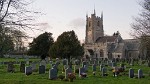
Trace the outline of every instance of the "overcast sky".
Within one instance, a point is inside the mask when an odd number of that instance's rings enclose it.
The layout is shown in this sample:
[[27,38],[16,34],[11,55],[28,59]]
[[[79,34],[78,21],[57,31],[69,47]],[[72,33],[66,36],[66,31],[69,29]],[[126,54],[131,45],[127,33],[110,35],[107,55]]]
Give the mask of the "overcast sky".
[[86,14],[90,15],[89,16],[93,13],[94,9],[94,5],[95,7],[97,17],[101,15],[101,12],[103,12],[103,16],[104,24],[103,22],[104,28],[104,33],[108,35],[112,35],[114,32],[118,31],[120,32],[123,39],[127,39],[132,38],[129,34],[131,30],[130,24],[133,22],[132,16],[137,16],[140,11],[139,1],[143,1],[141,0],[35,0],[32,5],[30,5],[32,9],[40,11],[45,14],[39,17],[38,18],[37,23],[43,23],[45,26],[40,27],[45,30],[42,32],[43,31],[33,32],[29,34],[32,36],[37,36],[45,31],[47,31],[53,33],[53,36],[56,40],[58,36],[59,35],[65,31],[67,31],[74,30],[77,35],[79,39],[83,41],[85,38],[85,29]]

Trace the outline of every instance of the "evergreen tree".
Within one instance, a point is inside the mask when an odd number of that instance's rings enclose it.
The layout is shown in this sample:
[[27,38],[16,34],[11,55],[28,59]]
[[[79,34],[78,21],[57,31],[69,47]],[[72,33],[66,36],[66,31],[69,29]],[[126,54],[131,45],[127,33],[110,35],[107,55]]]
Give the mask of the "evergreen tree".
[[63,32],[57,39],[57,40],[52,47],[51,47],[49,52],[50,56],[55,57],[63,58],[67,58],[70,59],[70,57],[75,57],[82,56],[84,53],[83,47],[81,45],[77,37],[78,36],[76,36],[74,31],[70,31],[66,32]]
[[[46,32],[42,34],[37,37],[38,38],[33,39],[32,43],[29,44],[29,46],[28,55],[32,55],[43,56],[47,56],[48,54],[49,48],[53,45],[54,41],[52,37],[52,33],[50,33]],[[44,57],[43,57],[41,58],[46,58]]]

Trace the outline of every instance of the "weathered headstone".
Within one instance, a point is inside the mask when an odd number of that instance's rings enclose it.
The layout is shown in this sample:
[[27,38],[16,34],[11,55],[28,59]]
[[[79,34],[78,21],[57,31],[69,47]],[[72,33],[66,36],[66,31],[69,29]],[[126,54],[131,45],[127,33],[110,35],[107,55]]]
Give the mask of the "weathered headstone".
[[28,66],[29,67],[25,67],[25,75],[28,75],[32,74],[32,67]]
[[61,63],[59,61],[56,61],[56,66],[57,66]]
[[57,78],[57,69],[53,68],[52,67],[49,71],[49,79],[51,79],[52,80]]
[[34,61],[31,65],[32,69],[32,71],[36,71],[36,63]]
[[74,65],[74,73],[78,73],[79,71],[79,65]]
[[92,70],[95,71],[96,71],[96,64],[93,64],[92,66]]
[[47,61],[43,60],[40,62],[40,66],[44,65],[46,70],[46,62]]
[[14,67],[15,69],[13,62],[9,62],[7,67],[7,71],[10,72],[14,72],[15,71]]
[[63,59],[62,63],[64,64],[62,65],[68,65],[67,60],[68,59]]
[[27,57],[25,58],[26,64],[29,64],[29,58]]
[[71,68],[67,68],[65,71],[65,76],[66,80],[68,77],[68,73],[72,73],[72,69]]
[[79,68],[79,77],[80,77],[82,73],[86,73],[85,70],[85,68],[83,67],[81,68]]
[[79,65],[80,63],[80,61],[79,60],[75,60],[74,63],[75,65]]
[[25,63],[23,62],[21,62],[20,67],[20,72],[25,73]]
[[104,66],[102,63],[100,66],[100,71],[102,71],[102,69]]
[[117,66],[116,62],[112,62],[112,67],[116,67]]
[[102,76],[105,76],[106,72],[107,74],[107,70],[104,66],[102,69]]
[[16,58],[16,62],[18,65],[19,60],[17,56]]
[[129,70],[129,78],[133,78],[134,76],[134,71],[131,67]]
[[40,66],[39,67],[39,74],[44,74],[45,72],[45,67],[46,66],[42,65]]
[[83,61],[82,63],[82,67],[85,67],[83,66],[87,64],[86,61]]
[[88,70],[88,66],[86,65],[84,65],[84,68],[87,73]]
[[138,78],[142,78],[143,76],[143,72],[140,68],[138,71]]

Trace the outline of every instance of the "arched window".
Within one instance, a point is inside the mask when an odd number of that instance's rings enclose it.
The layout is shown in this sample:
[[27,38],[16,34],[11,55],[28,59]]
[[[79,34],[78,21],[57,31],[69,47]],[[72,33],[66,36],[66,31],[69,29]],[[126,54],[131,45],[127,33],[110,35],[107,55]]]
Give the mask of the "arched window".
[[100,51],[100,57],[104,57],[104,53],[102,49]]
[[89,21],[89,28],[91,25],[91,21]]
[[98,20],[97,25],[98,26],[100,26],[100,22]]

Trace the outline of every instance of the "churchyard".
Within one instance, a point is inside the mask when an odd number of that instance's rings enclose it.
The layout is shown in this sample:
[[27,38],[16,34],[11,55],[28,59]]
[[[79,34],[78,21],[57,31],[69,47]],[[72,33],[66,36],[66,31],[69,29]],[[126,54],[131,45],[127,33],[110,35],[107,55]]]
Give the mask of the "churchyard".
[[49,60],[46,58],[45,60],[37,59],[32,59],[26,58],[22,59],[14,58],[15,59],[5,58],[6,59],[1,58],[0,61],[0,84],[150,84],[150,67],[147,66],[147,62],[133,61],[135,62],[118,61],[98,60],[100,61],[92,60],[81,60],[73,59],[69,60],[73,63],[68,65],[68,60],[66,59],[57,59]]

